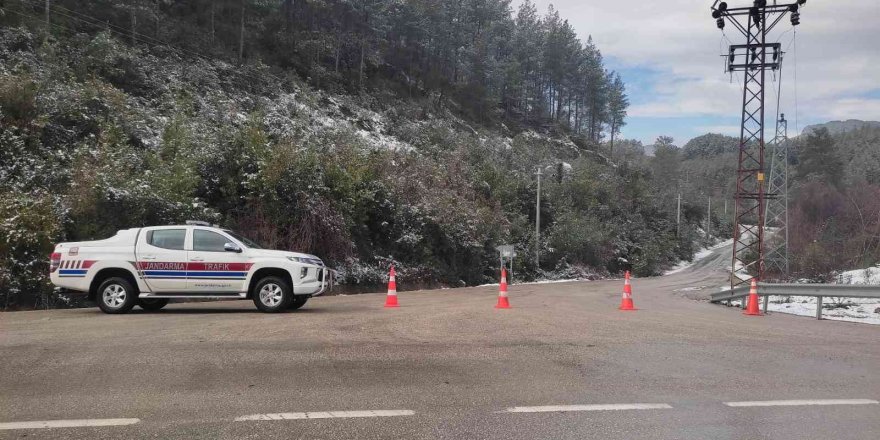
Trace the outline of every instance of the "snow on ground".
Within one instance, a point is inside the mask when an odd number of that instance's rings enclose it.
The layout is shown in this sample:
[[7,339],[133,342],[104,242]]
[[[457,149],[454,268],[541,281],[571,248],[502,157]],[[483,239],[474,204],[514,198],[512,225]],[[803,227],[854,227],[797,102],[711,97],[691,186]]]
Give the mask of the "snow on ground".
[[663,273],[663,275],[669,275],[678,273],[692,266],[698,262],[710,256],[714,250],[727,246],[731,246],[734,240],[731,239],[724,241],[707,248],[703,248],[695,254],[693,260],[691,261],[682,260],[671,269]]
[[880,267],[868,267],[870,268],[853,270],[843,272],[838,275],[836,283],[841,284],[880,284]]
[[[872,324],[880,325],[880,313],[874,311],[880,309],[880,303],[877,299],[861,298],[838,298],[824,297],[822,319],[827,319]],[[816,298],[812,297],[798,296],[785,297],[781,296],[771,296],[768,306],[768,311],[815,317],[816,313]]]
[[[846,321],[880,325],[880,300],[871,298],[824,297],[823,302],[823,318]],[[816,316],[816,298],[799,296],[771,296],[768,306],[769,310],[784,313],[807,316]],[[869,267],[871,268],[853,270],[842,272],[837,276],[836,283],[841,284],[880,284],[880,267]]]

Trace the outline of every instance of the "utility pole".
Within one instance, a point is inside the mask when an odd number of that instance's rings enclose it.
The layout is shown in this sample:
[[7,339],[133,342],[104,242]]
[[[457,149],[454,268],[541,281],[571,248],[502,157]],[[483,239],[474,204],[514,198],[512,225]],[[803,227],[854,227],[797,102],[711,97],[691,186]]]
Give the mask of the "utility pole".
[[540,210],[541,188],[541,176],[543,175],[541,171],[541,167],[539,166],[536,173],[537,179],[536,213],[535,233],[535,237],[536,267],[539,268],[540,266]]
[[680,237],[680,229],[681,207],[681,194],[679,191],[677,198],[677,214],[676,218],[677,228],[677,237]]
[[708,198],[707,219],[707,239],[711,239],[711,194]]
[[[731,44],[725,58],[728,73],[743,72],[744,76],[739,150],[735,204],[734,234],[730,284],[731,288],[749,282],[752,277],[761,280],[764,272],[764,254],[763,249],[765,208],[764,141],[764,90],[766,70],[778,71],[781,64],[781,43],[767,43],[767,34],[790,12],[791,25],[795,26],[800,23],[799,9],[807,0],[797,0],[791,3],[768,5],[767,0],[754,0],[753,6],[729,8],[726,1],[715,0],[712,6],[712,15],[719,29],[724,29],[726,22],[734,25],[745,38],[745,44]],[[738,267],[752,275],[741,278],[736,274]]]

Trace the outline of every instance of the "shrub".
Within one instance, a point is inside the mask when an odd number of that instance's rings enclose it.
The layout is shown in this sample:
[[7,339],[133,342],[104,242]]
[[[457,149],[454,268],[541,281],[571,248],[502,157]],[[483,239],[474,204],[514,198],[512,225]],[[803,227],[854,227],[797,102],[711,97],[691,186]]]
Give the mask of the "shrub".
[[4,310],[31,306],[37,298],[51,290],[48,278],[48,258],[60,236],[61,226],[54,200],[43,192],[30,195],[3,191],[0,195],[0,230],[0,302]]

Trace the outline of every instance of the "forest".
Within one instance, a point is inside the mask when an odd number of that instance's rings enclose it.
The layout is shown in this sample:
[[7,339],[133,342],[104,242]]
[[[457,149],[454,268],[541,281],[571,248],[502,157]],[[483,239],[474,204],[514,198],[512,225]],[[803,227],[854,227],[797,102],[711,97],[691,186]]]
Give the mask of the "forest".
[[[864,268],[880,264],[880,145],[880,128],[874,122],[850,121],[850,129],[831,132],[825,125],[834,127],[840,124],[835,122],[808,127],[802,134],[792,133],[789,142],[789,242],[790,274],[768,273],[767,278],[783,281],[808,280],[826,282],[833,279],[836,271]],[[691,140],[680,149],[658,151],[657,158],[669,155],[670,172],[678,176],[683,197],[690,200],[700,200],[706,205],[710,196],[719,216],[716,226],[728,235],[732,233],[730,222],[731,214],[724,216],[724,206],[733,207],[732,198],[735,188],[736,157],[739,139],[716,134],[708,134]],[[673,197],[674,189],[667,191],[666,198]],[[770,162],[769,144],[765,163]],[[772,232],[767,240],[775,240]]]
[[94,33],[105,30],[134,46],[167,47],[192,55],[202,54],[240,64],[260,64],[282,71],[293,71],[317,88],[350,93],[368,89],[388,88],[399,94],[431,98],[437,107],[452,106],[462,114],[481,123],[503,122],[530,125],[560,125],[594,143],[620,132],[627,104],[621,77],[605,69],[600,51],[589,38],[580,42],[572,26],[551,6],[543,15],[527,0],[514,13],[509,0],[348,0],[328,1],[260,0],[97,0],[88,2],[55,0],[8,0],[5,7],[7,19],[17,22],[42,17],[53,31]]
[[[76,306],[74,299],[54,292],[47,278],[47,258],[55,242],[106,238],[119,229],[199,219],[236,229],[268,246],[317,254],[338,270],[345,289],[377,290],[394,263],[402,290],[498,282],[497,245],[513,244],[518,252],[514,280],[615,277],[628,269],[638,276],[658,275],[717,237],[730,237],[731,227],[724,207],[733,177],[730,138],[710,134],[678,147],[673,139],[661,135],[648,156],[641,142],[618,138],[629,105],[623,80],[605,66],[600,49],[590,39],[580,40],[569,23],[553,9],[539,12],[528,0],[514,10],[509,1],[485,0],[330,1],[6,0],[0,4],[0,250],[0,309]],[[857,185],[876,185],[873,166],[856,175],[847,168],[836,186],[804,176],[798,194],[844,191],[855,198]],[[818,250],[811,253],[819,263],[800,262],[799,271],[816,275],[838,268]],[[542,172],[540,237],[535,237],[537,170]],[[851,223],[841,223],[837,229],[821,228],[807,237],[827,237],[829,244]],[[853,142],[877,142],[876,138],[855,140],[832,135],[842,158]],[[877,243],[864,241],[861,262],[873,262]],[[809,156],[796,158],[799,175],[809,176]],[[823,224],[820,216],[804,217],[803,224]],[[682,193],[680,224],[674,200]]]

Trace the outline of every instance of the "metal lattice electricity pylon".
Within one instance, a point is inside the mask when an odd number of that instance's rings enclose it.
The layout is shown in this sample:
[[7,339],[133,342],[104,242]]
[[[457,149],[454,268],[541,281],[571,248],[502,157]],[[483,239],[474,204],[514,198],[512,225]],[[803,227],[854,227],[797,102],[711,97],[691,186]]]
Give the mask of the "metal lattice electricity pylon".
[[788,233],[788,152],[787,122],[784,114],[780,114],[776,124],[776,134],[771,144],[771,163],[768,181],[768,193],[770,197],[767,202],[765,221],[765,227],[773,232],[767,240],[767,244],[765,258],[766,262],[765,268],[768,273],[785,277],[789,272]]
[[764,232],[765,198],[764,149],[765,81],[767,70],[779,70],[781,60],[781,43],[766,43],[767,33],[775,27],[787,13],[791,12],[791,25],[799,24],[799,7],[807,0],[798,0],[793,3],[768,5],[766,0],[755,0],[752,7],[729,8],[727,3],[716,0],[712,7],[712,15],[721,30],[729,21],[745,36],[745,44],[730,45],[726,60],[728,72],[744,72],[741,124],[735,199],[734,235],[730,284],[732,288],[749,281],[754,277],[761,280],[764,272]]

